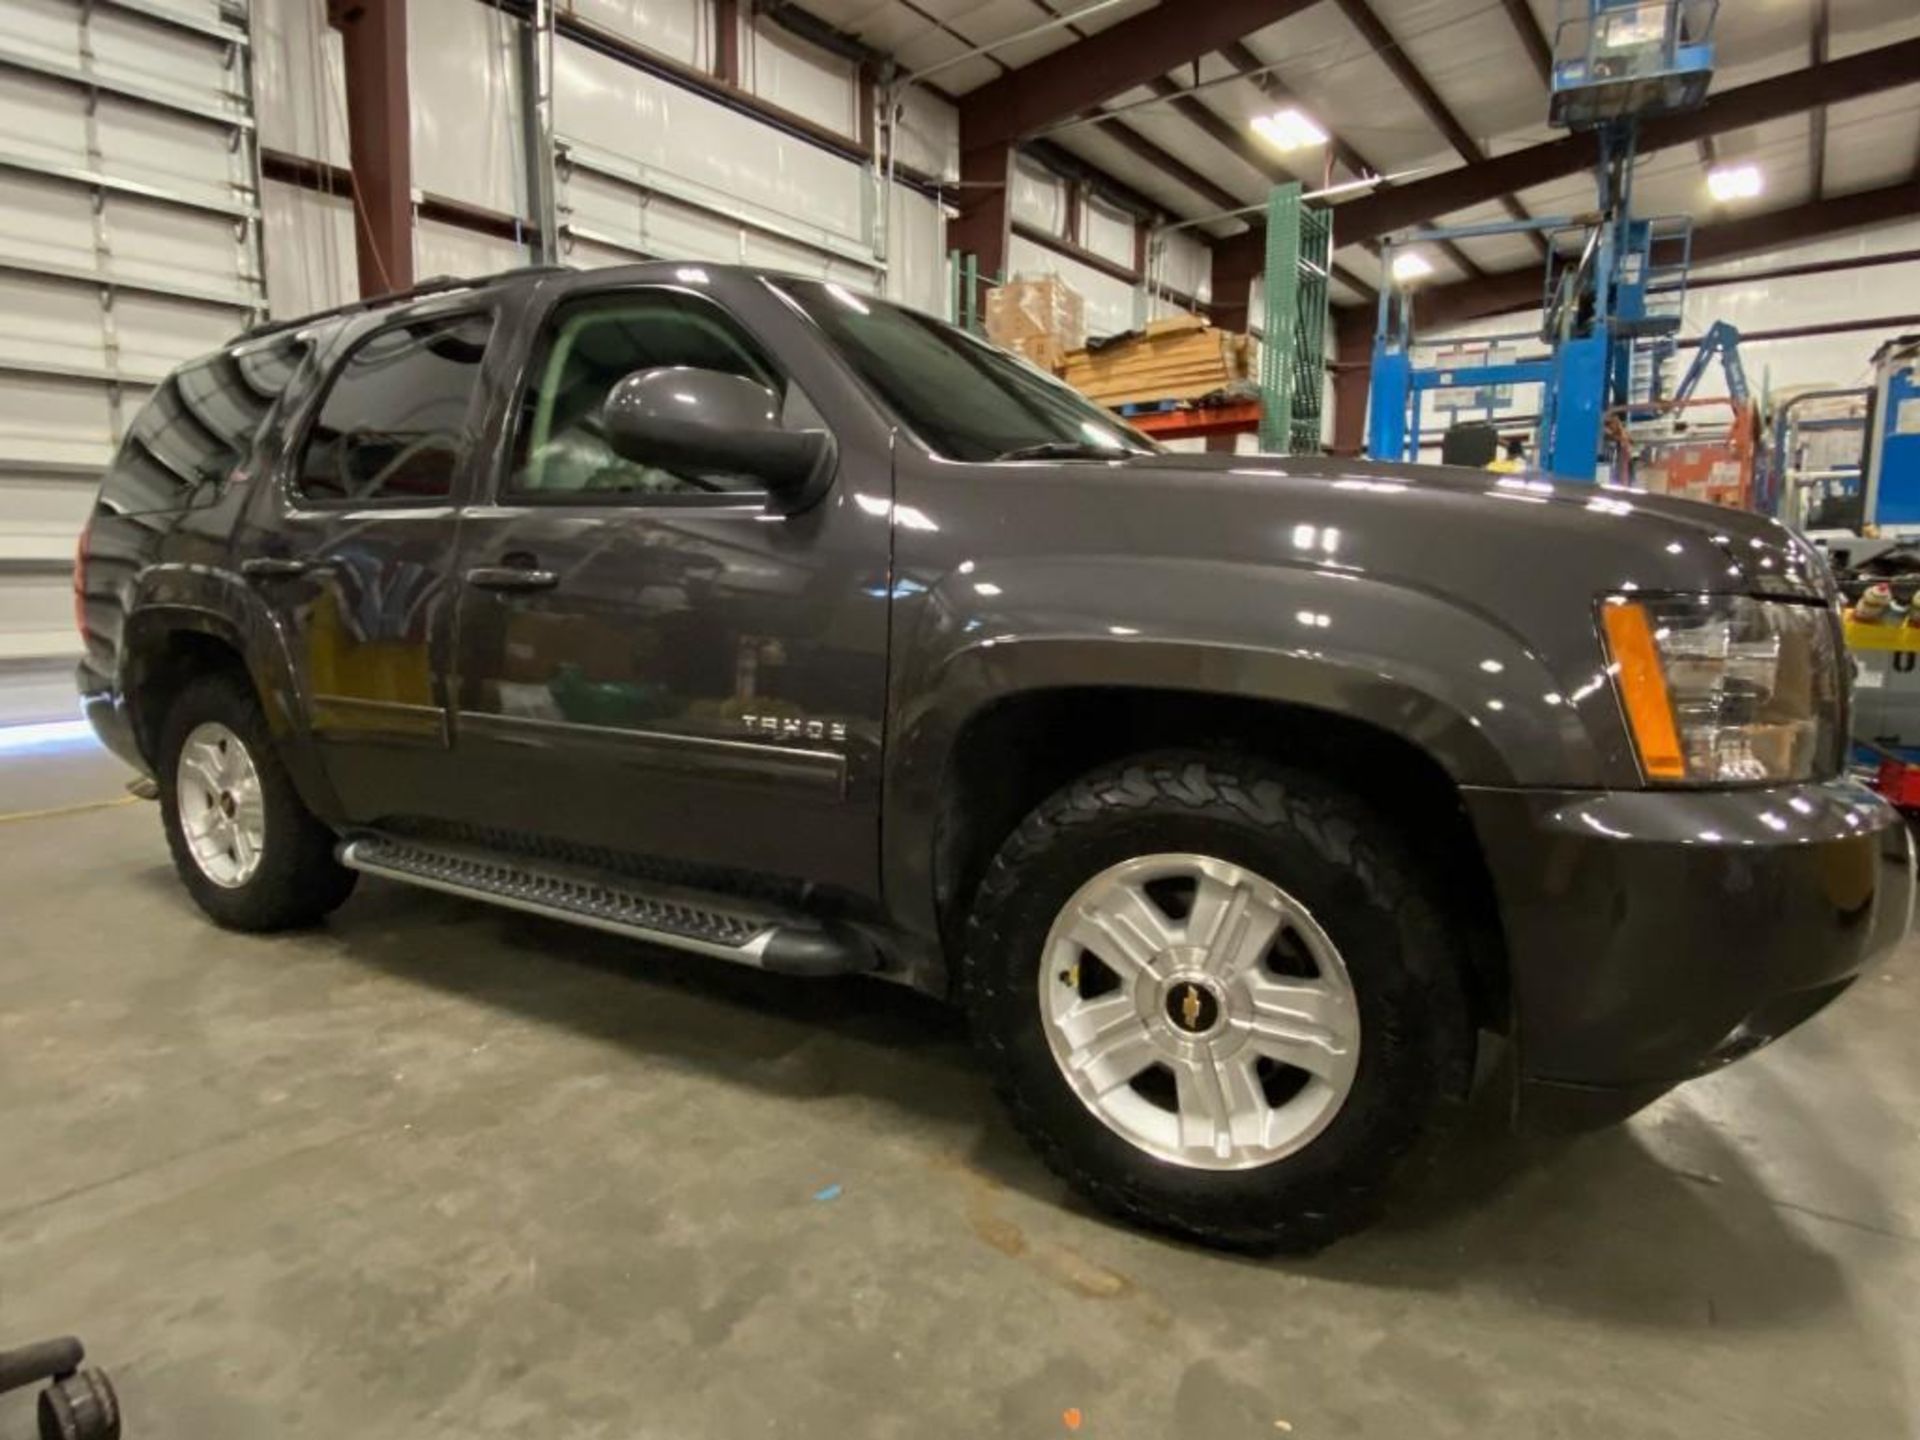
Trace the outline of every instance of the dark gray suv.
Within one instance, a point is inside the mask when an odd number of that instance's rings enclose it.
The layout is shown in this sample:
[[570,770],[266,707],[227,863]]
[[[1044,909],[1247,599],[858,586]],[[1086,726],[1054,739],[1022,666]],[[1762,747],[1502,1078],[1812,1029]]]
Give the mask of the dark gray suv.
[[1846,774],[1847,683],[1830,578],[1810,548],[1772,521],[1652,497],[1528,478],[1335,460],[1171,455],[1065,387],[949,326],[831,284],[732,268],[664,264],[453,282],[252,333],[170,377],[148,401],[104,483],[79,562],[85,706],[109,746],[158,780],[166,833],[185,886],[219,924],[261,930],[319,921],[366,871],[801,977],[867,973],[960,1000],[1020,1128],[1071,1183],[1117,1213],[1221,1245],[1312,1246],[1365,1221],[1438,1100],[1502,1073],[1523,1118],[1556,1125],[1603,1123],[1785,1031],[1828,1003],[1905,932],[1913,892],[1905,828]]

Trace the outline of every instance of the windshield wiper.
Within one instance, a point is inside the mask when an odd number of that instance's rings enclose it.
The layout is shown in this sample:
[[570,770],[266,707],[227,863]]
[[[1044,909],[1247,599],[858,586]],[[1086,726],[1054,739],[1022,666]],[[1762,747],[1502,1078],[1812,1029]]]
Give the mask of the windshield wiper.
[[1116,449],[1085,442],[1063,441],[1050,441],[1010,449],[993,457],[996,462],[1027,460],[1060,459],[1080,459],[1113,460],[1127,458],[1137,452]]

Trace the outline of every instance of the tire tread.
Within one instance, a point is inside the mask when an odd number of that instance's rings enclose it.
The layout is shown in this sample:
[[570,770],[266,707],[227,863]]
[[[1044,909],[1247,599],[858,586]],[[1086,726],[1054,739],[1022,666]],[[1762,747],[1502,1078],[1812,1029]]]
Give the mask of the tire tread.
[[[169,709],[163,725],[158,775],[163,824],[174,865],[188,891],[206,914],[222,927],[249,932],[268,932],[314,925],[345,901],[358,877],[334,858],[335,834],[306,809],[275,750],[264,714],[250,683],[238,673],[216,671],[188,681]],[[176,791],[178,754],[194,725],[211,720],[222,722],[243,740],[259,776],[267,811],[265,850],[259,868],[246,885],[224,888],[207,879],[193,859],[180,826]]]
[[[1423,1132],[1428,1104],[1407,1103],[1380,1117],[1364,1154],[1350,1158],[1337,1177],[1307,1185],[1278,1210],[1248,1205],[1229,1215],[1183,1207],[1178,1211],[1086,1158],[1044,1115],[1010,1055],[1010,1038],[992,1017],[1019,982],[1019,967],[993,963],[1016,943],[1006,930],[1014,899],[1051,853],[1077,836],[1125,816],[1141,818],[1183,810],[1198,818],[1233,819],[1262,830],[1291,832],[1350,878],[1360,902],[1389,915],[1403,938],[1402,954],[1416,991],[1458,981],[1452,935],[1383,823],[1355,798],[1320,778],[1245,755],[1184,753],[1135,757],[1082,776],[1040,804],[1008,837],[983,878],[966,924],[959,990],[975,1036],[1015,1126],[1053,1172],[1105,1210],[1142,1226],[1172,1232],[1220,1249],[1312,1251],[1368,1223],[1377,1213],[1395,1167]],[[1437,1026],[1419,1026],[1367,1037],[1369,1046],[1391,1046],[1406,1053],[1410,1098],[1432,1097],[1443,1057]]]

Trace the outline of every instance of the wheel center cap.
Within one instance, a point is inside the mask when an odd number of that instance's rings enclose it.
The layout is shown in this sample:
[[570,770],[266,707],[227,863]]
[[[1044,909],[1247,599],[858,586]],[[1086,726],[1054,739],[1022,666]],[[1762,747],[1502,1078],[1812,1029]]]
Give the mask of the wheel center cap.
[[1220,1022],[1222,1011],[1220,998],[1209,982],[1196,978],[1177,978],[1167,984],[1163,1001],[1169,1020],[1177,1031],[1191,1036],[1203,1036],[1215,1029]]
[[219,808],[224,816],[230,819],[236,814],[237,805],[231,792],[222,792],[219,798]]

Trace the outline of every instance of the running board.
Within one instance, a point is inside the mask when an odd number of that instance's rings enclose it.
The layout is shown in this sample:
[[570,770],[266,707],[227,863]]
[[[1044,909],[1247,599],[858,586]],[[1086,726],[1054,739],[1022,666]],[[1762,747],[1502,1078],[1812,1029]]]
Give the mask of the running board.
[[812,918],[769,910],[745,901],[640,881],[627,876],[499,853],[380,835],[361,835],[342,842],[336,854],[341,864],[364,873],[614,933],[637,940],[727,960],[782,974],[818,977],[870,972],[879,960],[872,946],[850,931],[829,927]]

